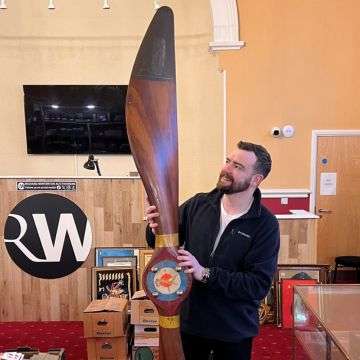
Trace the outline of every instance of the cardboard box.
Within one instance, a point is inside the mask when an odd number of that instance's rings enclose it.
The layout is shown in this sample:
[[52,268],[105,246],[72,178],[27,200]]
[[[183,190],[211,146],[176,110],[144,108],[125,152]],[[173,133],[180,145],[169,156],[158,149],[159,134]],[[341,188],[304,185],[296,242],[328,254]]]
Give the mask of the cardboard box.
[[133,346],[132,351],[132,360],[151,359],[155,360],[159,360],[159,347],[139,346]]
[[117,298],[107,298],[109,299],[97,300],[92,301],[84,311],[84,338],[103,337],[117,337],[125,335],[128,323],[128,300]]
[[158,347],[159,345],[159,337],[143,337],[135,336],[134,339],[134,346],[141,346],[154,347]]
[[159,317],[158,312],[155,306],[146,296],[144,290],[136,291],[131,300],[131,324],[138,325],[159,325]]
[[159,337],[159,326],[145,325],[135,325],[134,327],[134,331],[135,337],[154,338]]
[[89,360],[128,360],[128,341],[127,336],[120,336],[122,337],[99,338],[87,338],[87,354]]

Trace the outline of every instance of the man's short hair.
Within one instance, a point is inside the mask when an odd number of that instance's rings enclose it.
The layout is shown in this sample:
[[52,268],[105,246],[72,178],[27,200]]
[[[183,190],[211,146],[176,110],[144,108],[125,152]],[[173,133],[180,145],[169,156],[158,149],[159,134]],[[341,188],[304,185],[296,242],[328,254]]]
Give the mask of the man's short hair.
[[260,145],[242,141],[240,141],[237,145],[239,149],[241,149],[247,151],[254,152],[255,156],[256,156],[257,160],[254,166],[254,170],[256,173],[260,173],[265,179],[271,170],[272,162],[271,157],[269,153],[264,147]]

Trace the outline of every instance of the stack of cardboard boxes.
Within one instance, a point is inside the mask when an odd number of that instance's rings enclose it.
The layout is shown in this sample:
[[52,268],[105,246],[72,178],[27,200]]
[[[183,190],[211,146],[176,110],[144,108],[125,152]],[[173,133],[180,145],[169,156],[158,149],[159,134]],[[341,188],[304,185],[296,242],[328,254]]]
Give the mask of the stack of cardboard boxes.
[[128,360],[128,338],[129,334],[128,325],[128,300],[111,297],[103,300],[95,300],[91,302],[84,312],[84,336],[87,341],[87,347],[88,359],[95,360],[105,359],[114,360]]
[[[134,326],[134,342],[132,350],[132,359],[137,360],[145,358],[152,358],[155,360],[159,360],[159,317],[158,312],[154,304],[148,299],[147,299],[144,291],[140,290],[134,294],[131,300],[131,322]],[[148,353],[151,356],[145,357]]]

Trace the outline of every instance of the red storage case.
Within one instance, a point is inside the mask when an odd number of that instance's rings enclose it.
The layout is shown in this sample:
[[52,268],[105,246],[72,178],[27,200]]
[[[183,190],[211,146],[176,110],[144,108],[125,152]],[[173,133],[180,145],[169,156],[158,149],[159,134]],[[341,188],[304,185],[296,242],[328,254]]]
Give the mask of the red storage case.
[[293,287],[297,285],[313,285],[319,283],[314,279],[305,279],[307,280],[299,279],[281,279],[281,300],[282,322],[282,328],[293,328],[293,305],[294,291]]

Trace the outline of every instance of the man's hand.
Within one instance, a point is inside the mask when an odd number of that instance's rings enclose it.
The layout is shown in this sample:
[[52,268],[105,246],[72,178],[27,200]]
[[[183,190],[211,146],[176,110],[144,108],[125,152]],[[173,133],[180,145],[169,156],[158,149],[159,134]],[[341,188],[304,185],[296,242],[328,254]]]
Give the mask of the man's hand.
[[145,213],[145,217],[147,222],[148,222],[149,226],[154,234],[155,234],[155,230],[158,226],[158,224],[155,220],[155,218],[159,217],[159,212],[158,214],[156,206],[150,206],[146,209]]
[[194,278],[195,279],[199,281],[202,279],[204,272],[204,267],[200,265],[196,258],[189,252],[183,249],[179,249],[178,252],[177,260],[179,260],[179,266],[187,268],[184,272],[187,273],[192,273]]

